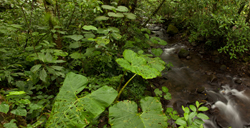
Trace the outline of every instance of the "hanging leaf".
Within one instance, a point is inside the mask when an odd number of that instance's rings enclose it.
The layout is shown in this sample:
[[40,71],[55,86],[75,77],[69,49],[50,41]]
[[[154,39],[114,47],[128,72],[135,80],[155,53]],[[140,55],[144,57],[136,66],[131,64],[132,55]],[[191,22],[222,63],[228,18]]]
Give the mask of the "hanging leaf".
[[[92,33],[88,33],[84,34],[84,37],[87,39],[91,38],[95,38],[95,35]],[[99,30],[99,29],[98,28],[98,30]]]
[[129,11],[127,7],[123,6],[118,6],[116,10],[122,12],[128,12]]
[[9,110],[9,105],[4,102],[3,101],[0,105],[0,112],[4,112],[3,113],[7,114],[7,113]]
[[119,40],[123,37],[118,33],[113,33],[111,34],[114,39],[117,40]]
[[117,17],[120,18],[125,16],[121,13],[108,12],[108,16],[113,17]]
[[146,97],[140,101],[142,109],[142,113],[138,113],[137,111],[138,107],[136,103],[132,101],[124,101],[120,102],[109,108],[109,122],[112,128],[122,128],[120,127],[129,128],[162,128],[167,127],[167,119],[166,115],[162,112],[163,110],[160,101],[158,100],[154,97]]
[[27,113],[26,109],[22,108],[19,108],[12,110],[11,113],[17,115],[22,116],[26,116],[27,114]]
[[132,13],[123,13],[128,19],[135,20],[136,19],[136,15]]
[[141,76],[146,79],[151,79],[161,75],[161,71],[165,68],[165,62],[163,61],[159,58],[150,58],[145,55],[146,56],[140,55],[131,50],[126,49],[123,53],[124,58],[125,59],[121,58],[116,59],[116,61],[119,65],[128,70]]
[[164,51],[160,48],[156,48],[158,49],[155,48],[152,48],[151,51],[155,56],[160,56],[163,52]]
[[95,20],[100,21],[104,20],[108,20],[109,18],[110,17],[103,16],[99,16],[95,18]]
[[96,39],[96,43],[100,45],[100,44],[104,44],[105,45],[109,43],[110,41],[111,40],[104,38],[106,37],[97,37]]
[[38,65],[34,65],[30,70],[31,72],[35,73],[39,70],[42,65],[40,64],[36,64]]
[[105,5],[100,6],[104,9],[111,10],[115,9],[115,7],[114,6],[106,5]]
[[47,74],[44,68],[40,71],[39,78],[44,82],[46,82]]
[[46,124],[46,128],[66,128],[70,127],[81,128],[85,127],[92,121],[96,118],[111,104],[112,104],[117,95],[118,95],[116,90],[115,90],[111,87],[105,86],[93,92],[92,93],[80,98],[77,97],[77,94],[81,92],[86,86],[87,82],[88,82],[86,77],[71,72],[66,75],[66,78],[55,100],[51,114]]
[[61,66],[49,66],[52,68],[59,71],[63,69],[63,67]]
[[81,35],[69,35],[67,36],[63,36],[66,38],[70,38],[76,41],[78,41],[82,39],[84,37]]
[[85,30],[96,30],[98,29],[94,26],[90,25],[84,25],[83,28]]
[[13,119],[8,123],[6,123],[2,125],[6,128],[18,128],[16,124],[17,123],[13,123],[17,120]]
[[79,42],[72,42],[74,43],[70,43],[69,48],[78,48],[82,46],[83,45]]
[[75,52],[71,54],[70,57],[74,59],[78,59],[83,58],[83,54],[78,52]]

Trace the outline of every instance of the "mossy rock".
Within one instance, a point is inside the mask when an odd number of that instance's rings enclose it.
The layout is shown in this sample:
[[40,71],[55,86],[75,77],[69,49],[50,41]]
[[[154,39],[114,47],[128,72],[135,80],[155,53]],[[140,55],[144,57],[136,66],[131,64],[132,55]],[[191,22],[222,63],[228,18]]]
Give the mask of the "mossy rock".
[[167,29],[167,33],[171,35],[174,35],[178,33],[179,32],[178,28],[177,28],[172,24],[170,24]]
[[191,53],[187,50],[182,48],[179,52],[178,54],[179,58],[185,58]]

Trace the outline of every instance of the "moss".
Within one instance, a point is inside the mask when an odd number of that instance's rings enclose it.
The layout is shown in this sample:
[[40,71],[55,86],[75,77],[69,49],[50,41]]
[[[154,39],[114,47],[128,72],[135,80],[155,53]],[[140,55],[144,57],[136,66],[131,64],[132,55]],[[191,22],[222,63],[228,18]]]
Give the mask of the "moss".
[[173,35],[178,33],[179,32],[178,27],[177,29],[174,25],[170,24],[167,29],[167,33]]

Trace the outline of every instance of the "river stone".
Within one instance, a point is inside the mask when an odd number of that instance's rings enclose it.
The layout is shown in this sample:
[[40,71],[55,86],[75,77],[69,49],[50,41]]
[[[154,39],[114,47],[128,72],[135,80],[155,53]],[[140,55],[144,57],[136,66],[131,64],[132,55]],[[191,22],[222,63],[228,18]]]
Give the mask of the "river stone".
[[220,68],[220,70],[225,71],[227,69],[226,65],[221,65]]
[[176,34],[179,32],[178,27],[177,29],[174,25],[170,24],[167,29],[167,34],[175,35]]
[[187,56],[186,59],[189,60],[191,59],[191,56]]
[[234,82],[237,84],[241,84],[242,82],[240,79],[236,79]]
[[191,53],[187,50],[182,48],[179,52],[178,54],[179,58],[185,58]]
[[199,87],[197,90],[198,93],[204,93],[205,91],[205,87]]
[[219,63],[220,62],[220,58],[217,56],[216,56],[214,61],[215,63]]
[[196,42],[191,42],[191,45],[195,47],[196,46],[199,44]]

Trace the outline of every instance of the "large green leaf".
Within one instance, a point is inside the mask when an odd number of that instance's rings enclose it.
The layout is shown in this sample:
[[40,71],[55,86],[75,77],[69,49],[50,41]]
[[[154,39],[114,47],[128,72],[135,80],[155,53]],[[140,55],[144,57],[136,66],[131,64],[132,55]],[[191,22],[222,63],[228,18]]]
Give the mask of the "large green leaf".
[[110,17],[103,16],[99,16],[95,18],[95,20],[100,21],[104,20],[108,20],[109,18]]
[[120,58],[116,59],[116,61],[119,65],[128,70],[141,76],[146,79],[151,79],[161,75],[161,71],[165,68],[165,62],[163,61],[159,58],[149,58],[149,57],[145,55],[139,55],[133,51],[128,49],[123,52],[124,59],[122,58]]
[[164,51],[160,48],[152,48],[151,51],[155,56],[160,56],[163,52]]
[[125,16],[121,13],[108,12],[108,16],[113,17],[120,17],[118,18],[123,17]]
[[91,93],[84,97],[78,98],[77,94],[81,92],[86,86],[87,82],[87,78],[81,75],[78,75],[74,73],[68,73],[62,87],[61,87],[60,91],[57,96],[49,119],[46,124],[46,128],[82,128],[88,125],[92,120],[100,115],[105,109],[107,107],[113,102],[117,95],[117,91],[110,87],[106,86],[103,87]]
[[72,40],[78,41],[82,39],[84,37],[81,35],[67,35],[69,36],[65,36],[63,37],[74,39]]
[[94,26],[90,25],[84,25],[83,28],[85,30],[96,30],[98,29]]
[[128,12],[129,11],[127,7],[125,6],[118,6],[116,10],[122,12]]
[[115,40],[119,40],[123,37],[118,33],[113,33],[111,34]]
[[128,19],[135,20],[136,19],[136,15],[132,13],[123,13]]
[[0,112],[4,112],[3,113],[7,114],[7,113],[9,110],[9,105],[4,102],[3,101],[0,105]]
[[160,101],[155,98],[156,97],[146,97],[140,101],[141,103],[142,111],[144,112],[138,114],[137,110],[138,108],[136,103],[132,101],[124,101],[120,102],[109,108],[109,122],[112,128],[163,128],[167,127],[167,119],[166,115],[162,112],[162,107]]
[[19,108],[12,110],[11,113],[17,115],[22,116],[26,116],[27,114],[27,113],[26,109],[22,108]]
[[106,5],[102,5],[101,7],[108,10],[112,10],[116,8],[114,6]]

